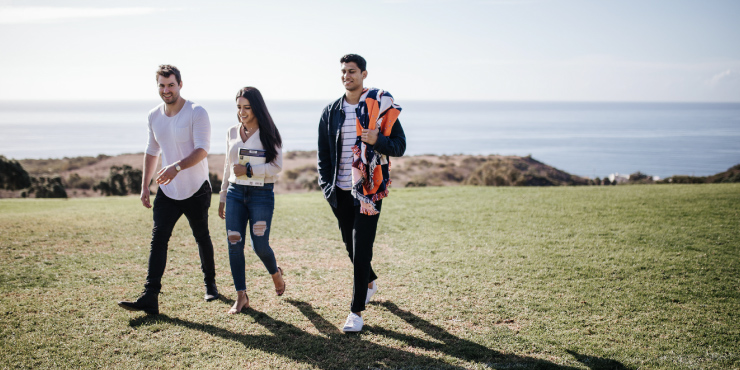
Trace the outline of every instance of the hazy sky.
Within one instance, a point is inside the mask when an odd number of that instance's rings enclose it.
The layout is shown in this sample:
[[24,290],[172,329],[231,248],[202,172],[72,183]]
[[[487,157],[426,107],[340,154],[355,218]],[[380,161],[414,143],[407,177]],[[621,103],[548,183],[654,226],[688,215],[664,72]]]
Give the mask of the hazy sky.
[[192,99],[231,99],[240,87],[248,85],[259,87],[267,99],[333,99],[342,94],[338,60],[343,53],[361,53],[368,61],[367,86],[378,86],[392,92],[399,101],[414,99],[592,101],[740,101],[740,1],[693,0],[689,1],[500,0],[258,1],[174,1],[0,1],[0,99],[73,99],[134,100],[157,99],[154,72],[159,63],[178,65],[184,76],[183,96]]

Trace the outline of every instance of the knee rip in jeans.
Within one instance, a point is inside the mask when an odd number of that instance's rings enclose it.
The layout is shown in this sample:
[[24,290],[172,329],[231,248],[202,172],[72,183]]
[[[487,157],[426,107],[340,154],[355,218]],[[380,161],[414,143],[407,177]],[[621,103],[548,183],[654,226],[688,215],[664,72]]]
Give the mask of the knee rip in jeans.
[[227,230],[227,236],[230,244],[235,244],[241,241],[243,239],[242,238],[241,234],[237,231],[235,231]]
[[257,221],[253,226],[253,232],[255,236],[264,236],[267,226],[265,221]]

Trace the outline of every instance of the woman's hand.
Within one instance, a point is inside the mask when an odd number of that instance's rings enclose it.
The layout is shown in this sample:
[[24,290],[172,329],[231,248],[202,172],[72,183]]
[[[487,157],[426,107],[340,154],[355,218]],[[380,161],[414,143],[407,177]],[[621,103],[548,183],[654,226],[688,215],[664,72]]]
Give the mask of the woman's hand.
[[225,219],[225,205],[224,201],[219,203],[218,214],[221,219]]
[[238,164],[234,164],[232,170],[233,172],[237,177],[246,175],[246,166]]

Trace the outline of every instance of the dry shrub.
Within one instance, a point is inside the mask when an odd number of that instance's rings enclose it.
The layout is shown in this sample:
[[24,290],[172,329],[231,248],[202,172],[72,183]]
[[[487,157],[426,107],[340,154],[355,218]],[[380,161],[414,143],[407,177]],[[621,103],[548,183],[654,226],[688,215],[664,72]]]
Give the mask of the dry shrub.
[[297,190],[301,189],[310,190],[320,190],[318,183],[318,173],[315,165],[307,165],[305,166],[282,172],[278,181],[288,190]]
[[283,157],[285,160],[289,160],[299,158],[317,158],[317,151],[289,151],[283,153]]
[[71,173],[64,182],[65,188],[70,189],[78,189],[89,190],[93,188],[97,181],[91,177],[87,176],[81,176],[77,173]]

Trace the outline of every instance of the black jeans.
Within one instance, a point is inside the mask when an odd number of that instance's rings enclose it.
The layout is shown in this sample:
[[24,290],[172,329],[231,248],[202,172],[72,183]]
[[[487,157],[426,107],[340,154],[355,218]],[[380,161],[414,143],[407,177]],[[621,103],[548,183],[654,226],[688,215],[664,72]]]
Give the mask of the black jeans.
[[182,200],[175,200],[168,197],[159,188],[153,204],[153,218],[154,222],[148,268],[148,273],[145,286],[148,292],[159,293],[161,286],[161,279],[165,269],[167,257],[168,243],[175,226],[180,217],[184,214],[188,220],[198,247],[205,284],[215,283],[215,274],[214,251],[208,228],[208,211],[211,201],[211,185],[206,181],[197,192],[189,198]]
[[[372,216],[365,215],[360,212],[360,204],[355,205],[351,192],[337,189],[337,208],[331,207],[337,219],[342,238],[354,267],[354,277],[353,296],[351,307],[351,312],[360,312],[365,310],[365,302],[367,295],[368,284],[378,278],[371,267],[372,251],[379,218],[379,214]],[[376,209],[380,212],[383,200],[376,202]]]

